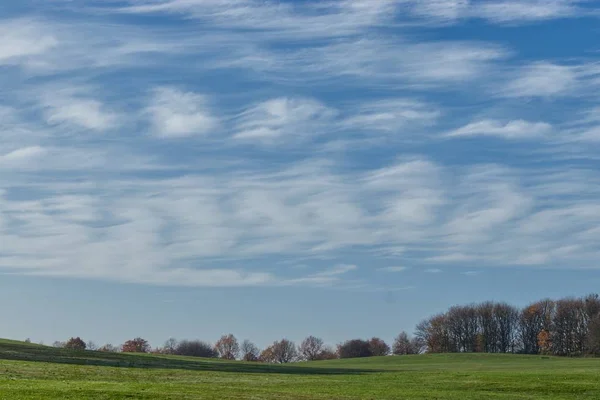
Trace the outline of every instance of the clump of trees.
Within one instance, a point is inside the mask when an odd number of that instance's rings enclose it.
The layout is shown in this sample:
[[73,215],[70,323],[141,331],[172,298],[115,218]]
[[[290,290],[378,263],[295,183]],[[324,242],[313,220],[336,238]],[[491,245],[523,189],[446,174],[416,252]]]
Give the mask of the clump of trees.
[[600,299],[598,295],[591,295],[581,298],[568,298],[557,300],[544,299],[520,309],[505,303],[484,302],[485,303],[451,307],[446,313],[435,315],[418,324],[415,335],[427,351],[435,353],[450,352],[522,353],[527,354],[549,354],[563,356],[600,355]]

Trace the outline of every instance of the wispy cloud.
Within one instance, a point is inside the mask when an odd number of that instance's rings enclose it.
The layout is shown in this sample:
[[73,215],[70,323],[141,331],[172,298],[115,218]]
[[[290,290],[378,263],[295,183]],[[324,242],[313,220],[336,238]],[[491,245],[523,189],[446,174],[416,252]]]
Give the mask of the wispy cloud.
[[393,273],[402,272],[406,271],[409,268],[402,266],[392,266],[390,267],[385,267],[378,269],[381,271]]
[[179,138],[197,135],[204,135],[214,133],[219,124],[218,119],[212,115],[206,96],[194,93],[184,92],[174,88],[166,87],[154,89],[150,104],[146,110],[149,116],[153,132],[158,136],[164,138]]
[[522,120],[516,120],[507,122],[503,122],[495,120],[483,120],[474,122],[452,131],[446,134],[447,137],[461,137],[484,136],[494,136],[509,139],[525,139],[538,137],[547,135],[553,130],[550,124],[542,122],[530,122]]
[[327,123],[336,115],[336,111],[315,100],[304,98],[275,98],[253,106],[237,117],[235,139],[260,142],[287,141],[294,141],[306,139],[316,134],[323,133],[325,126],[331,129],[332,125]]

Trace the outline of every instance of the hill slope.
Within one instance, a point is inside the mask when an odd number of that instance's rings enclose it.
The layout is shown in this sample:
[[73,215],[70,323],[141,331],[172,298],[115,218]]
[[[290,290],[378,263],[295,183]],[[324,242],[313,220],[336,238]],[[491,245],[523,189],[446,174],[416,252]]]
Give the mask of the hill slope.
[[282,366],[177,357],[86,352],[75,352],[13,341],[0,341],[0,399],[171,399],[600,399],[600,359],[572,359],[548,357],[504,355],[433,355],[345,360],[295,364]]

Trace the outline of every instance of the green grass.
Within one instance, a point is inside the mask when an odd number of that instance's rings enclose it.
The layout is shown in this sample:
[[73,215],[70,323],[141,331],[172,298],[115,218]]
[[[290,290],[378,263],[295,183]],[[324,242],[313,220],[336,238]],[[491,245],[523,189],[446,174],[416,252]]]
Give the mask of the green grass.
[[280,366],[176,357],[100,353],[94,352],[74,352],[18,342],[0,340],[0,400],[41,399],[312,399],[577,399],[600,399],[600,359],[575,359],[533,356],[499,355],[428,355],[328,361]]

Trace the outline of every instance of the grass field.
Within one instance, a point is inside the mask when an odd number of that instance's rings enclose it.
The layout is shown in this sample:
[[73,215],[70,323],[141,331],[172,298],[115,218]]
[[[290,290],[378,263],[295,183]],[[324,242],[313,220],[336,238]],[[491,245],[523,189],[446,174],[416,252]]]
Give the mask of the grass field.
[[535,356],[496,355],[429,355],[329,361],[278,366],[248,363],[161,356],[117,354],[90,352],[73,352],[20,342],[0,341],[0,400],[41,399],[325,399],[600,399],[600,359],[573,359]]

